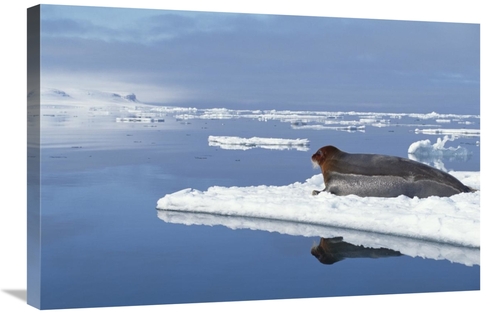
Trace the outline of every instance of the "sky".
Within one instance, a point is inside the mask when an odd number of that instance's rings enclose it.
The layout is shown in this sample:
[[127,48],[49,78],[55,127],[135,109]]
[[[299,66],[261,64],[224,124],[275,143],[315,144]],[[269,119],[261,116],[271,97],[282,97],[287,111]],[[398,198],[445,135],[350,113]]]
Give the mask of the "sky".
[[68,87],[119,92],[135,93],[140,101],[157,104],[188,106],[272,109],[276,108],[418,112],[463,113],[479,114],[480,59],[479,24],[463,23],[425,22],[229,13],[43,5],[41,28],[42,87],[63,89]]

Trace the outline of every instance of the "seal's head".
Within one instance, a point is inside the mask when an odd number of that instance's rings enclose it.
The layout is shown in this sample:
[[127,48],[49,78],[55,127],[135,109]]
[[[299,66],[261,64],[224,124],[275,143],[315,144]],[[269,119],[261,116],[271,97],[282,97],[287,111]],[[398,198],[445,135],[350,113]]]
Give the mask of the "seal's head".
[[344,259],[339,253],[342,252],[335,246],[344,244],[342,237],[336,237],[334,238],[328,238],[330,239],[321,238],[319,245],[316,245],[311,248],[311,254],[317,258],[322,264],[333,264]]
[[322,171],[325,171],[324,167],[328,165],[332,159],[333,161],[340,151],[339,149],[333,146],[325,146],[321,148],[316,152],[316,153],[312,155],[311,160],[315,168],[317,167],[321,167]]

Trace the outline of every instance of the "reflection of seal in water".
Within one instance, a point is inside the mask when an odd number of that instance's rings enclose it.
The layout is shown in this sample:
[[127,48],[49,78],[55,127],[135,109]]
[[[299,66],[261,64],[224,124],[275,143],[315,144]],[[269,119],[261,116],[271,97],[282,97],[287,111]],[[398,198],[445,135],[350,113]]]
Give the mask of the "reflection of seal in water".
[[[352,194],[364,197],[370,196],[379,197],[396,197],[400,195],[423,198],[431,196],[437,196],[446,197],[463,192],[471,192],[476,191],[464,185],[456,178],[445,172],[424,164],[404,158],[373,154],[351,154],[344,152],[333,146],[326,146],[319,149],[312,157],[313,164],[321,167],[325,185],[324,191],[339,195],[347,195]],[[314,196],[321,191],[313,191]]]
[[356,245],[344,242],[342,237],[337,237],[333,238],[320,238],[320,245],[314,246],[311,250],[311,254],[315,256],[322,264],[333,264],[347,258],[375,258],[390,257],[403,256],[400,252],[385,248],[370,248],[360,245]]

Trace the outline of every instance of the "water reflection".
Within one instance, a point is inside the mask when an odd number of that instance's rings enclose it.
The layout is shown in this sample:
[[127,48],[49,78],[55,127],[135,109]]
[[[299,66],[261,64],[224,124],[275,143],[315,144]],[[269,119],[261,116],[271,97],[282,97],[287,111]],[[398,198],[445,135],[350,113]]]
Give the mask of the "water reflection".
[[[246,229],[280,233],[294,236],[313,237],[320,237],[326,239],[338,239],[340,234],[346,241],[339,244],[326,240],[322,247],[331,250],[330,246],[345,246],[346,251],[349,245],[356,246],[350,252],[351,256],[344,255],[344,258],[354,257],[356,249],[361,253],[359,247],[370,248],[384,248],[407,256],[438,260],[447,260],[454,263],[459,263],[467,266],[480,265],[480,248],[458,246],[446,243],[427,241],[422,239],[394,236],[392,235],[326,226],[287,221],[247,217],[229,216],[201,213],[157,209],[158,218],[167,223],[190,225],[200,225],[213,226],[220,225],[232,229]],[[343,254],[347,254],[345,250]]]
[[464,148],[460,147],[459,153],[453,154],[445,155],[437,153],[431,154],[408,154],[408,159],[412,160],[426,164],[443,171],[448,172],[447,168],[445,166],[445,162],[449,163],[452,162],[466,162],[470,161],[472,157],[472,153]]
[[330,265],[348,258],[373,258],[394,257],[403,255],[401,252],[386,248],[376,248],[366,247],[362,245],[356,245],[343,241],[343,237],[334,237],[332,238],[321,238],[319,245],[314,246],[311,250],[311,254],[315,256],[321,263]]

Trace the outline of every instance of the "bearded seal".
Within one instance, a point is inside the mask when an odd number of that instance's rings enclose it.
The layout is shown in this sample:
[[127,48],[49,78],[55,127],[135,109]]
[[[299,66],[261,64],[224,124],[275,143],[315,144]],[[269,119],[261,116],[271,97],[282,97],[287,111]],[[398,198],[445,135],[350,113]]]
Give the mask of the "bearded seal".
[[351,154],[343,151],[333,146],[326,146],[319,149],[311,158],[313,165],[321,167],[325,185],[325,189],[321,191],[314,190],[311,194],[316,195],[321,192],[328,192],[340,196],[353,194],[363,197],[394,197],[405,195],[411,198],[415,197],[424,198],[432,196],[447,197],[464,192],[474,192],[475,190],[463,184],[450,174],[419,162],[404,158],[392,156],[373,154]]

